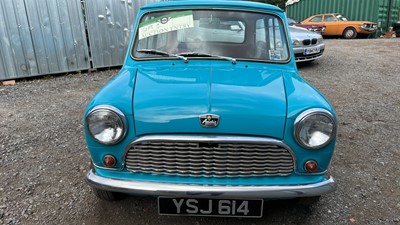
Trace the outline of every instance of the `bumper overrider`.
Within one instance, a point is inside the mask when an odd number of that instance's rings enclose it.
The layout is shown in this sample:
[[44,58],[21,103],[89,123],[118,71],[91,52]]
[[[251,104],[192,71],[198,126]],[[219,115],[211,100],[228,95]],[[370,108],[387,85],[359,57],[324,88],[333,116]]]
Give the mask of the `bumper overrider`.
[[94,188],[114,192],[125,193],[134,195],[157,196],[184,197],[190,197],[233,198],[253,198],[276,199],[283,199],[318,196],[332,192],[336,189],[336,183],[332,177],[327,178],[321,182],[303,185],[289,185],[285,186],[281,185],[271,186],[231,186],[215,185],[209,186],[203,185],[181,184],[173,183],[151,182],[107,178],[97,175],[93,169],[86,174],[86,182]]

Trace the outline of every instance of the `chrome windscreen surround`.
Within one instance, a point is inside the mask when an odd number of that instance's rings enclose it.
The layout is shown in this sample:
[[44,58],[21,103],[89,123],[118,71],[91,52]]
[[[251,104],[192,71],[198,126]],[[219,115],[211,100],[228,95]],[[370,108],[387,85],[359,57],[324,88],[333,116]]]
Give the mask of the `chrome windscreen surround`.
[[[138,38],[138,29],[135,29],[137,27],[134,27],[134,32],[133,37],[132,44],[130,48],[129,52],[131,59],[138,61],[155,60],[163,60],[167,59],[165,57],[143,58],[135,57],[134,53],[135,49],[136,49],[134,45]],[[289,43],[289,37],[287,28],[283,19],[280,15],[276,13],[271,11],[266,13],[267,12],[260,10],[256,10],[248,9],[246,10],[235,10],[238,11],[251,12],[267,14],[276,16],[279,20],[283,22],[286,43],[285,44],[289,47],[290,47]],[[262,60],[243,58],[237,58],[235,59],[235,63],[232,62],[232,64],[236,64],[238,60],[258,62],[267,62],[279,64],[285,64],[289,63],[292,59],[292,55],[290,51],[290,49],[288,49],[289,53],[287,61]],[[154,11],[150,10],[141,15],[140,16],[139,21],[141,21],[146,14],[151,13],[157,12],[174,11],[170,9],[162,9],[160,10],[156,10]],[[211,8],[212,10],[227,11],[232,11],[232,9],[228,9],[223,7],[213,6]],[[196,8],[196,10],[210,10],[210,8],[210,7],[198,7],[200,8]],[[187,10],[192,10],[192,8],[188,8],[185,6],[179,9],[182,11]]]
[[255,177],[288,176],[294,172],[295,166],[295,159],[292,150],[286,145],[280,141],[274,139],[266,138],[234,136],[182,135],[152,135],[139,138],[130,144],[127,149],[124,156],[124,165],[128,171],[156,175],[166,175],[188,177]]

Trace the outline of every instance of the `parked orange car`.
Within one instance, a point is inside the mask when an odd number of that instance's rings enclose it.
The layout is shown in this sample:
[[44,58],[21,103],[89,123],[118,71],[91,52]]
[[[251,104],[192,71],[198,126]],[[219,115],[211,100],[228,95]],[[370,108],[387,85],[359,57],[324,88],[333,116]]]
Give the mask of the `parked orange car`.
[[370,34],[374,33],[377,29],[377,24],[372,22],[364,21],[350,21],[346,18],[340,14],[334,13],[328,14],[321,14],[312,16],[301,22],[303,24],[317,24],[325,26],[327,28],[323,34],[325,36],[335,36],[337,35],[342,36],[347,39],[355,38],[358,34]]

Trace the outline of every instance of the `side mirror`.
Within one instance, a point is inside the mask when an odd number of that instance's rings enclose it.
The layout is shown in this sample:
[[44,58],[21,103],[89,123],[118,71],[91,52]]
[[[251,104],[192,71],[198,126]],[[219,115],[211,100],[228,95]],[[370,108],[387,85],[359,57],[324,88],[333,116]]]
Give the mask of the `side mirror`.
[[240,31],[243,29],[238,25],[231,25],[230,28],[232,31]]

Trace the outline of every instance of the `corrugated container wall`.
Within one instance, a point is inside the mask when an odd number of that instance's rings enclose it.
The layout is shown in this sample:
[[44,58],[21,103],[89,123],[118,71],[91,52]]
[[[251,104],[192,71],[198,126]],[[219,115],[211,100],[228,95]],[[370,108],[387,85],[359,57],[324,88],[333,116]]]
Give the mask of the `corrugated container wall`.
[[0,80],[4,80],[67,72],[122,65],[125,57],[135,18],[139,8],[147,4],[164,0],[0,0]]
[[[352,20],[362,20],[371,21],[379,24],[379,30],[373,35],[374,37],[378,36],[383,32],[387,32],[388,26],[393,26],[394,23],[400,20],[400,0],[300,0],[300,1],[286,7],[286,12],[289,17],[292,17],[299,21],[301,21],[315,14],[328,13],[341,13],[349,19]],[[389,2],[392,2],[392,4],[389,21],[388,19]]]
[[159,2],[162,0],[85,0],[85,8],[87,23],[87,28],[89,39],[92,64],[92,68],[98,68],[116,66],[122,65],[125,57],[131,34],[133,25],[138,11],[144,5],[155,2]]
[[38,0],[0,0],[0,80],[29,77],[40,75],[73,71],[89,69],[89,55],[80,0],[60,0],[56,1]]

